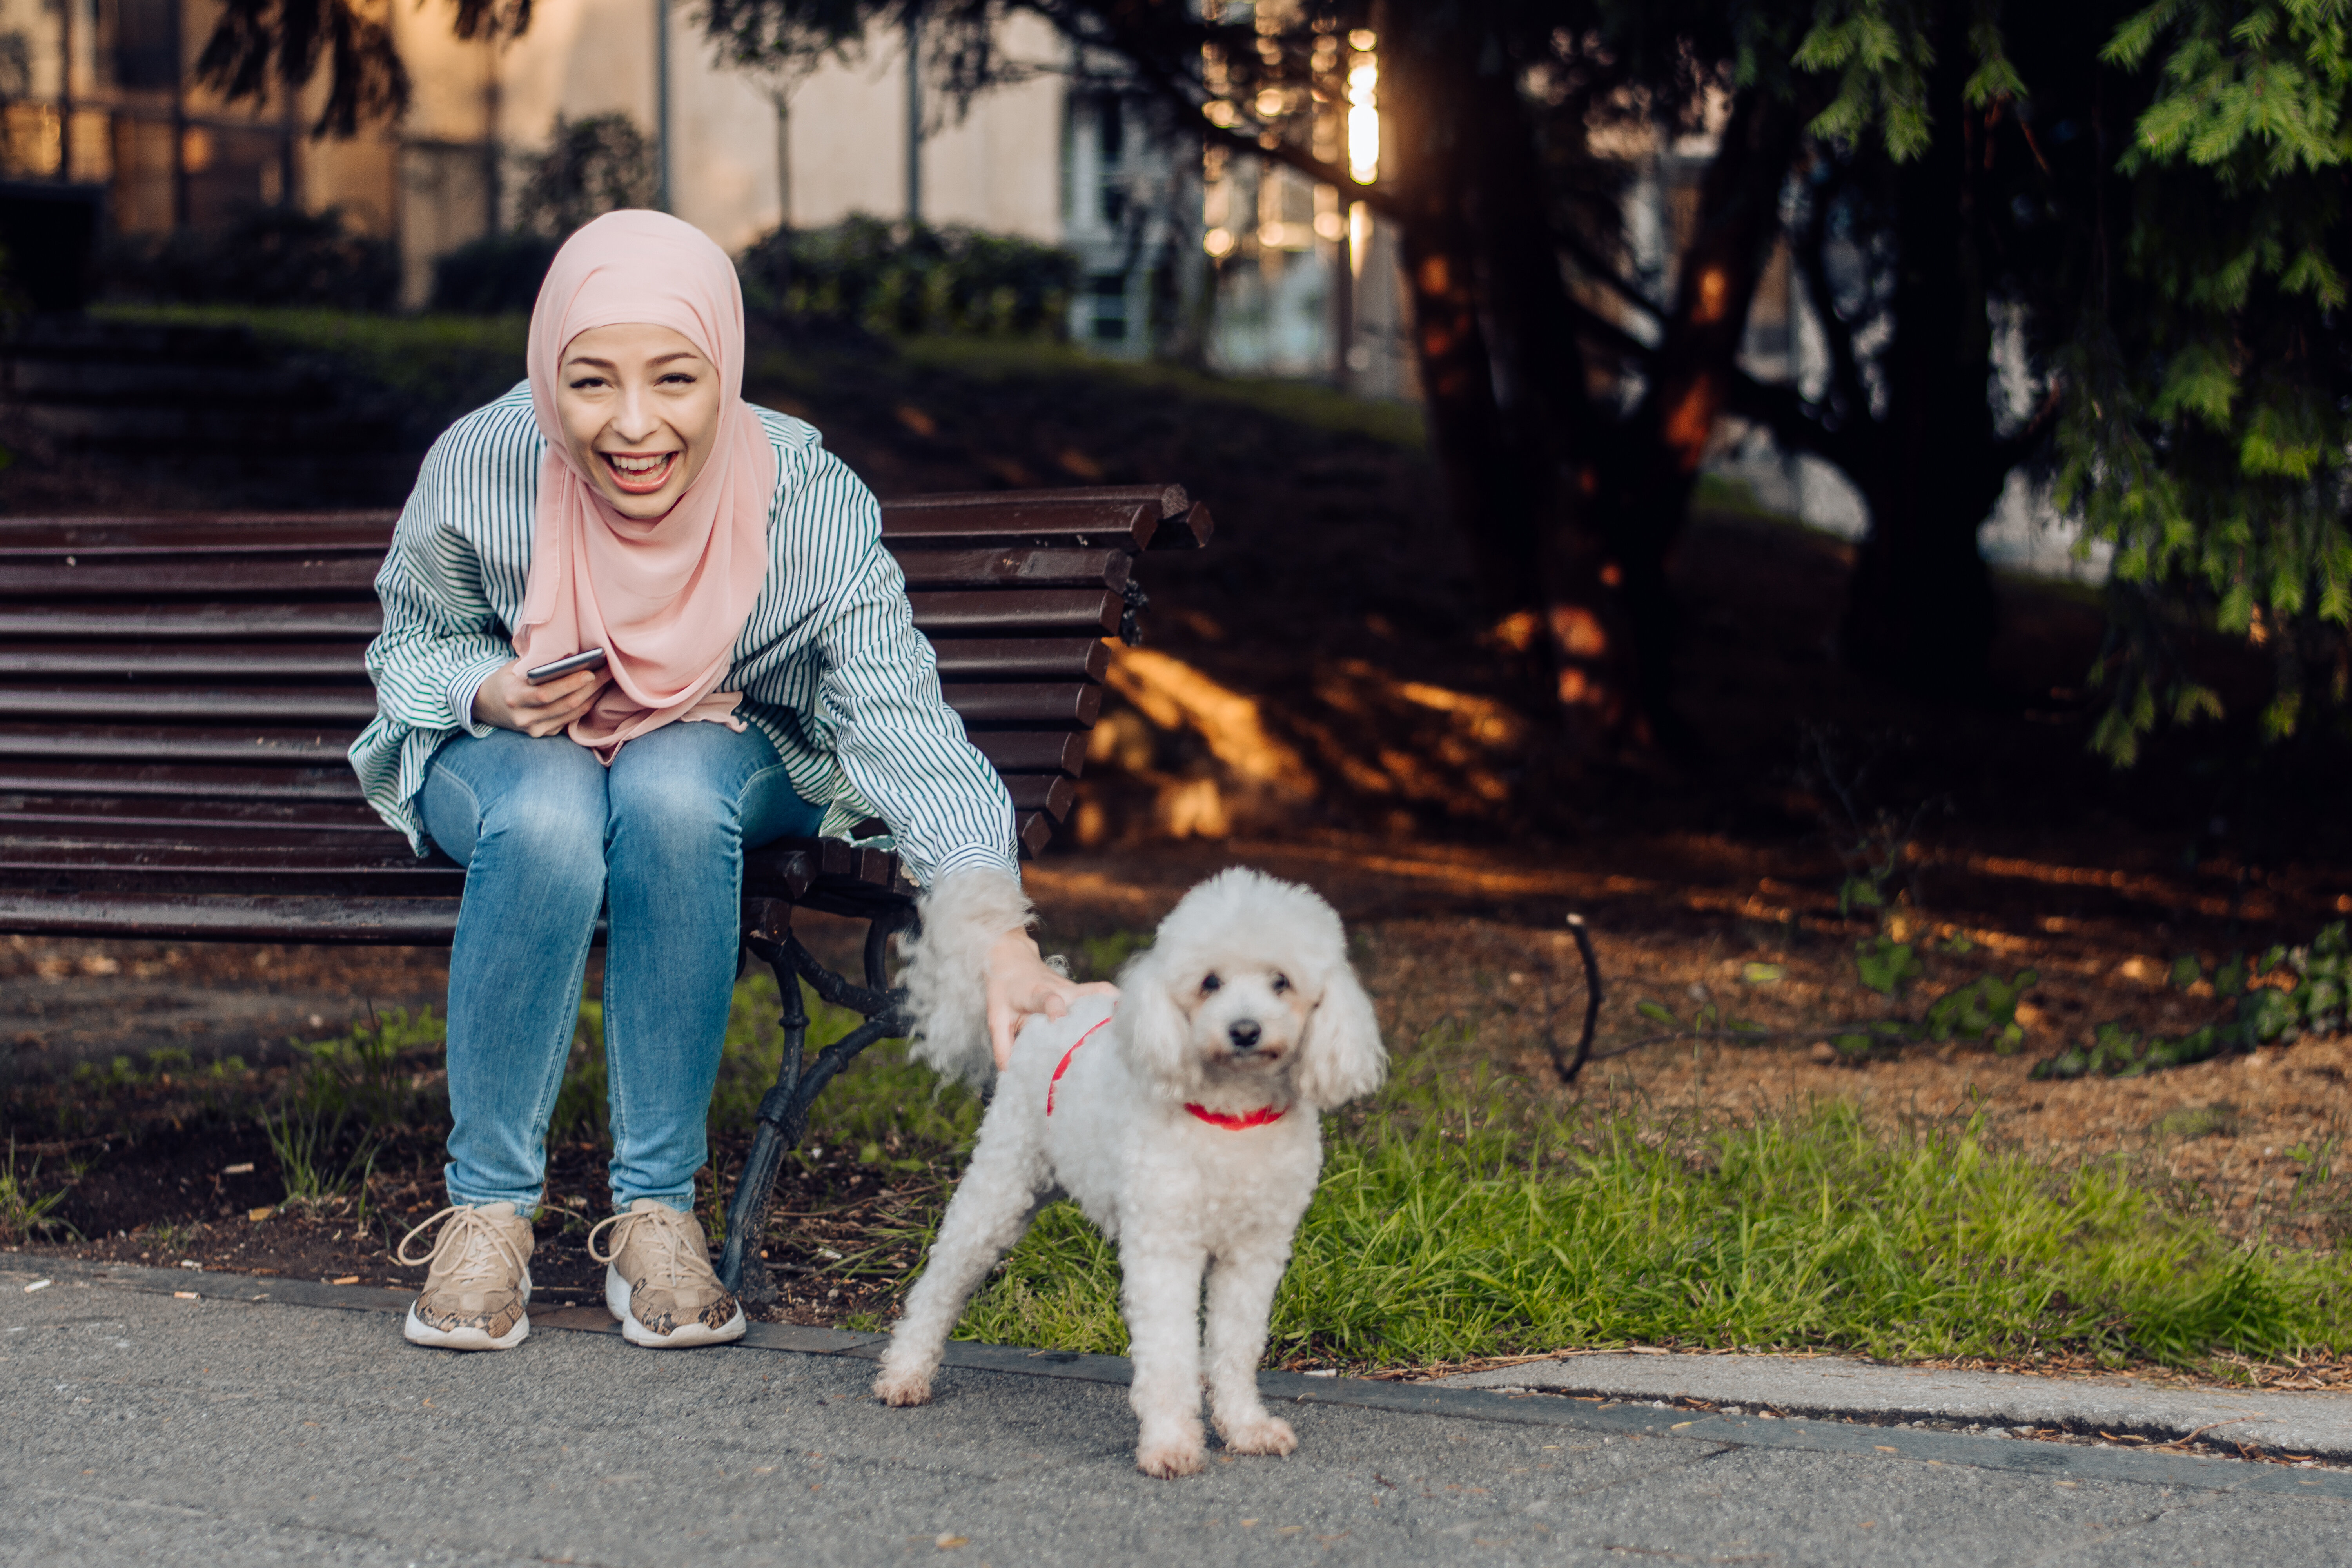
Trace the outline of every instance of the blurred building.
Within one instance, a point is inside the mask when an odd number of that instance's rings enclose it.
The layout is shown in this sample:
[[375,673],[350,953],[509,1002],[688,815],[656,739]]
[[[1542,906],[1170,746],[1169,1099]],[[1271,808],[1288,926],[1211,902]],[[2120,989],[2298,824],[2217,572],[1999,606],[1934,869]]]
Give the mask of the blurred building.
[[1120,356],[1174,349],[1238,373],[1342,377],[1372,393],[1407,393],[1392,254],[1375,223],[1336,191],[1244,159],[1202,158],[1201,144],[1032,17],[1007,23],[1004,54],[1035,68],[1024,79],[959,106],[924,90],[902,33],[877,33],[853,57],[787,81],[719,62],[689,6],[668,0],[541,0],[527,35],[506,44],[457,40],[446,4],[391,4],[383,14],[415,86],[407,116],[341,142],[310,137],[324,86],[315,81],[298,102],[229,103],[191,78],[217,16],[216,0],[0,0],[0,81],[6,174],[102,186],[112,227],[134,236],[214,226],[253,205],[339,206],[356,227],[397,242],[407,304],[425,302],[436,257],[512,223],[520,161],[544,144],[556,120],[620,112],[646,132],[661,153],[667,205],[733,249],[782,221],[815,227],[859,212],[1016,234],[1071,249],[1084,268],[1071,332],[1092,351]]

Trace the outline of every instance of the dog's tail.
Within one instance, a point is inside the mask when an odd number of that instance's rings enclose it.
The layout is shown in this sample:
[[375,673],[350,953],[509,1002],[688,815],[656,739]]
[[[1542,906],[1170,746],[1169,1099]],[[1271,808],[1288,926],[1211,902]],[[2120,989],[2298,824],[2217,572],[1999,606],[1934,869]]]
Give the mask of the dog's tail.
[[941,1074],[980,1089],[991,1082],[994,1070],[986,1018],[985,964],[990,950],[1006,932],[1030,925],[1034,910],[1013,876],[998,869],[973,868],[949,873],[919,900],[920,933],[900,941],[906,966],[903,975],[914,1024],[910,1054]]

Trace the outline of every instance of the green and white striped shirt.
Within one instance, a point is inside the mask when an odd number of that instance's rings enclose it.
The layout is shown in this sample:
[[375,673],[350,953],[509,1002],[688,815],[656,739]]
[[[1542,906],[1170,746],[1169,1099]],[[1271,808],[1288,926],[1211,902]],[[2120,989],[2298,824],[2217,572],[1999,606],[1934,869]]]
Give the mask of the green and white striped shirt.
[[[932,647],[914,627],[901,570],[882,545],[877,501],[804,421],[756,408],[779,459],[766,583],[734,647],[732,669],[719,689],[745,694],[738,714],[772,740],[801,798],[827,807],[821,833],[845,837],[856,824],[879,816],[913,878],[926,887],[949,870],[982,866],[1018,872],[1011,802],[1003,784],[942,699]],[[368,802],[423,855],[426,846],[415,801],[435,749],[461,729],[478,737],[491,731],[471,718],[479,684],[515,658],[511,639],[528,580],[539,479],[545,449],[526,384],[455,423],[429,451],[374,584],[383,605],[383,629],[366,652],[380,710],[349,752]]]

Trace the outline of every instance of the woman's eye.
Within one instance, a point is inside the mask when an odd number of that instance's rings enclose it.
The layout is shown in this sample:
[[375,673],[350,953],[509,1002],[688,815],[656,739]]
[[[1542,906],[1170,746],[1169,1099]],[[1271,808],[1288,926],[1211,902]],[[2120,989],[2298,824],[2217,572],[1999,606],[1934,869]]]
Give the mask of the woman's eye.
[[1204,977],[1201,984],[1201,989],[1203,994],[1213,993],[1221,988],[1222,981],[1218,975],[1213,973]]
[[1291,988],[1291,984],[1286,976],[1278,973],[1273,975],[1270,983],[1271,988],[1277,994],[1288,992]]

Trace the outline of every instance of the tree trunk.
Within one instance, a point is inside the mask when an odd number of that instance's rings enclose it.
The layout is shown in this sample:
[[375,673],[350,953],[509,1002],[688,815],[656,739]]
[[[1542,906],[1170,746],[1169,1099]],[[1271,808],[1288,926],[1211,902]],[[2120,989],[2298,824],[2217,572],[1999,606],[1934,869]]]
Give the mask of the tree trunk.
[[1666,577],[1672,551],[1687,520],[1690,500],[1717,421],[1725,405],[1756,292],[1780,231],[1780,195],[1811,110],[1776,90],[1752,85],[1738,92],[1700,188],[1696,226],[1678,268],[1675,299],[1647,374],[1645,391],[1615,449],[1623,456],[1611,466],[1606,528],[1622,578],[1622,592],[1637,637],[1633,659],[1639,705],[1670,744],[1685,739],[1672,710],[1672,661],[1678,639],[1678,612]]
[[1996,615],[1990,572],[1979,548],[1978,534],[2001,491],[2010,464],[1994,424],[1992,340],[1982,261],[1983,229],[1975,208],[1982,113],[1963,104],[1960,81],[1969,54],[1954,21],[1941,41],[1930,84],[1936,132],[1925,154],[1896,171],[1896,277],[1893,302],[1895,333],[1881,361],[1888,396],[1867,470],[1853,475],[1871,510],[1871,523],[1852,579],[1840,639],[1847,663],[1924,694],[1965,697],[1983,690]]
[[1533,613],[1552,655],[1558,697],[1575,748],[1592,750],[1625,737],[1641,716],[1633,698],[1633,647],[1619,597],[1609,584],[1609,548],[1591,514],[1599,480],[1595,416],[1543,200],[1544,184],[1507,52],[1488,46],[1477,7],[1387,6],[1380,17],[1393,184],[1401,197],[1401,247],[1414,309],[1414,342],[1432,441],[1456,523],[1469,540],[1497,608]]

